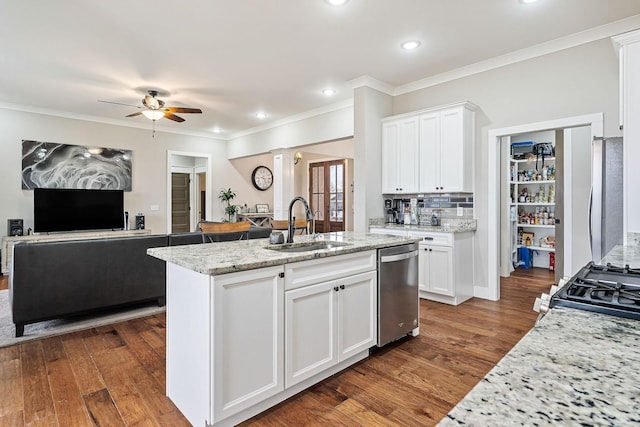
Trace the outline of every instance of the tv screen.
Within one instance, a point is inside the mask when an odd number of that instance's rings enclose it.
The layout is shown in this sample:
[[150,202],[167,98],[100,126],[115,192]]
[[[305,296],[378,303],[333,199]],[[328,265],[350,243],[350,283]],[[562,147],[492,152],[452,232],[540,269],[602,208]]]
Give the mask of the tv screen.
[[34,193],[34,232],[52,232],[94,230],[123,229],[124,223],[123,190],[117,190],[55,189],[51,188],[35,188]]

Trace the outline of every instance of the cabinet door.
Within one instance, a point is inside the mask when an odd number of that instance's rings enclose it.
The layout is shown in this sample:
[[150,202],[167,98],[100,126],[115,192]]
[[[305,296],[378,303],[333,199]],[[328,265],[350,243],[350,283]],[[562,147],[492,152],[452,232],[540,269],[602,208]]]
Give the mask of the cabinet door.
[[405,118],[401,123],[400,134],[400,139],[398,147],[398,183],[399,191],[403,193],[414,193],[419,191],[419,142],[418,117]]
[[428,113],[420,116],[419,120],[420,136],[420,148],[419,146],[420,157],[419,192],[432,192],[439,191],[440,183],[440,113]]
[[377,272],[373,271],[338,280],[339,290],[338,308],[339,312],[338,323],[340,327],[339,336],[339,361],[344,360],[375,345],[377,337]]
[[300,288],[285,292],[285,334],[286,338],[285,349],[285,387],[290,387],[330,367],[338,362],[336,326],[337,319],[335,307],[337,303],[338,292],[333,289],[338,287],[337,281],[331,281]]
[[398,192],[398,170],[397,172],[400,131],[400,122],[389,122],[383,124],[382,155],[382,168],[381,172],[382,182],[382,193],[391,194]]
[[419,272],[418,276],[419,282],[419,291],[429,291],[429,274],[430,270],[429,263],[429,246],[420,245],[419,250]]
[[213,324],[214,338],[212,353],[213,357],[213,375],[210,380],[213,393],[213,420],[216,422],[247,408],[275,394],[284,390],[284,306],[284,280],[278,276],[285,270],[282,266],[267,268],[218,276],[214,278]]
[[429,292],[437,293],[443,295],[454,296],[453,271],[452,247],[440,246],[428,246],[428,279],[427,288]]
[[382,192],[388,194],[417,192],[419,180],[419,148],[418,117],[409,117],[383,124],[382,159]]
[[440,134],[440,142],[441,146],[440,151],[440,190],[447,191],[464,191],[464,168],[466,163],[464,159],[465,154],[464,149],[463,116],[463,108],[456,108],[458,109],[447,110],[440,113],[440,121],[441,125]]

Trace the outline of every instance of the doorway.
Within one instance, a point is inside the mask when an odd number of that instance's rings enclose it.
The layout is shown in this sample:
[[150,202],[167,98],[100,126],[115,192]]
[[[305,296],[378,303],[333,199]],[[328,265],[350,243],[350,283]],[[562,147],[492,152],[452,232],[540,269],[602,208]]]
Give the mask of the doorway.
[[490,130],[488,134],[487,192],[487,228],[486,232],[487,246],[487,266],[486,271],[479,274],[486,274],[486,286],[482,285],[480,278],[474,290],[474,296],[492,300],[500,300],[501,246],[501,221],[504,216],[503,210],[501,210],[501,175],[503,171],[501,167],[501,152],[503,138],[513,135],[559,129],[566,129],[587,126],[590,132],[590,141],[595,137],[603,137],[603,113],[566,118],[555,120],[515,126],[507,128]]
[[309,198],[311,202],[311,208],[316,216],[315,225],[315,231],[319,233],[345,231],[345,159],[340,160],[318,162],[309,164]]
[[191,201],[190,194],[191,190],[190,185],[191,180],[189,173],[184,173],[172,172],[171,199],[172,223],[171,233],[190,232],[190,207]]
[[198,153],[168,151],[167,164],[167,232],[171,233],[195,231],[199,221],[210,219],[212,215],[212,204],[211,197],[207,195],[207,189],[211,187],[212,171],[212,160],[211,155]]

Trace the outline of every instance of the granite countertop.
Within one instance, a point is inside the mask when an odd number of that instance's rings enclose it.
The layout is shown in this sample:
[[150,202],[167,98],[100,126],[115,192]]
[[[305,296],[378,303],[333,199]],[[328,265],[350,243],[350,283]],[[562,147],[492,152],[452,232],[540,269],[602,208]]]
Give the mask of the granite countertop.
[[640,335],[640,321],[561,307],[551,309],[541,320],[437,426],[456,426],[547,425],[609,425],[613,426],[636,425],[640,423]]
[[617,245],[601,260],[600,264],[605,264],[609,263],[613,265],[622,267],[628,265],[632,268],[640,268],[640,246],[631,246]]
[[[438,425],[439,427],[454,426],[544,425],[601,425],[613,426],[640,425],[640,321],[563,307],[554,307],[541,318],[538,323],[467,395]],[[640,266],[640,248],[633,246],[617,246],[602,259],[601,264]]]
[[420,239],[387,235],[367,234],[359,234],[351,232],[336,232],[332,233],[317,234],[315,241],[311,235],[294,236],[294,245],[302,245],[308,242],[319,241],[326,241],[347,244],[334,248],[291,253],[269,249],[269,247],[283,247],[283,245],[269,245],[269,239],[256,239],[228,242],[154,248],[147,249],[147,254],[165,261],[170,262],[203,274],[216,275],[248,270],[325,257],[340,255],[404,244],[418,242]]
[[435,232],[457,233],[464,232],[471,232],[476,231],[476,220],[468,220],[457,222],[447,223],[443,222],[440,226],[420,225],[391,224],[387,223],[375,225],[371,225],[370,228],[382,228],[396,230],[416,231]]

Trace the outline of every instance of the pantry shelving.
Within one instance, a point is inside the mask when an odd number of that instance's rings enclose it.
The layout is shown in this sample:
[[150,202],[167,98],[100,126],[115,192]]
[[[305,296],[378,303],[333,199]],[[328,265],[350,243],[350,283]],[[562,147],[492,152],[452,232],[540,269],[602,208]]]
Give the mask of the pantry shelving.
[[[555,157],[547,157],[542,162],[540,158],[531,157],[523,159],[510,158],[510,173],[509,177],[512,256],[512,260],[515,267],[522,266],[528,262],[530,266],[549,268],[555,261]],[[519,248],[523,247],[530,249],[524,258]]]

